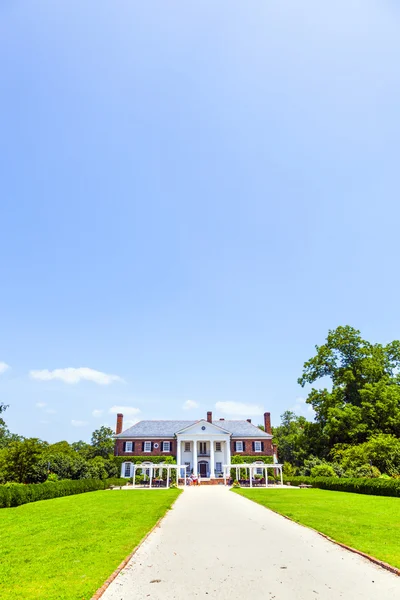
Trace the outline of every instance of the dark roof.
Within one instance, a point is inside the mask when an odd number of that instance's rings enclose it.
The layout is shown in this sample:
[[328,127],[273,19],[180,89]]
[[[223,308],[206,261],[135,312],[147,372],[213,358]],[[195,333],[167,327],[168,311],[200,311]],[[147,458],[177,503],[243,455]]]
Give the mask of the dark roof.
[[[198,422],[199,421],[179,420],[145,420],[139,422],[116,436],[119,438],[143,437],[154,438],[160,438],[164,437],[171,438],[178,432]],[[271,436],[246,420],[227,420],[214,420],[213,424],[231,433],[233,437],[270,438]]]

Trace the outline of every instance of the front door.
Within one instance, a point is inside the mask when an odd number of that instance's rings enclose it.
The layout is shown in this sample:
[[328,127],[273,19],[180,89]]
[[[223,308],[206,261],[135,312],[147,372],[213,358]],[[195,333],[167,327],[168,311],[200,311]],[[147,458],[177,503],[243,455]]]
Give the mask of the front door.
[[199,473],[200,477],[207,477],[207,466],[208,466],[206,462],[199,462]]

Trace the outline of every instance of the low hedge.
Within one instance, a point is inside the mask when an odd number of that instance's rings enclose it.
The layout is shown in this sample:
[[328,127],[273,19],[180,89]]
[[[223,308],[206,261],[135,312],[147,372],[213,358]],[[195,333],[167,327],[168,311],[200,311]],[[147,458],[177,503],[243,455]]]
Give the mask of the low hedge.
[[36,484],[10,484],[0,485],[0,508],[14,507],[27,503],[59,497],[106,489],[111,485],[121,485],[126,484],[126,480],[117,478],[103,480],[95,479],[67,480],[63,480],[52,482],[47,482]]
[[284,482],[294,485],[307,484],[317,488],[335,491],[339,491],[362,494],[381,496],[385,496],[400,497],[400,479],[360,478],[349,478],[307,477],[303,477],[285,477]]

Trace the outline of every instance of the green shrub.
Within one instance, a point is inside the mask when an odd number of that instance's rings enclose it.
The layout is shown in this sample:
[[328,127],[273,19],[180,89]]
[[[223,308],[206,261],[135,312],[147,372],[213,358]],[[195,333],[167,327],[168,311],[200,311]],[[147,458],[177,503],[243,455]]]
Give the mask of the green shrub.
[[285,482],[294,485],[298,485],[302,483],[309,484],[317,488],[329,490],[380,496],[385,496],[400,497],[400,480],[396,479],[368,478],[341,478],[311,477],[303,476],[305,477],[289,477],[285,478]]
[[322,464],[316,465],[311,469],[311,476],[314,477],[336,477],[336,475],[335,471],[332,466],[326,463]]
[[0,508],[19,506],[31,502],[93,491],[105,489],[112,485],[121,485],[127,481],[124,479],[116,478],[107,480],[89,479],[53,481],[35,484],[10,484],[0,485]]

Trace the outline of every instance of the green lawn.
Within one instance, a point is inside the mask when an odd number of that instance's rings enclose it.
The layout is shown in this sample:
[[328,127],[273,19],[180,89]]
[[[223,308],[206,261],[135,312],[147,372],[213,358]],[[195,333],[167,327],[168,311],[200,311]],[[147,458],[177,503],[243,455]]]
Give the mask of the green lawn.
[[316,489],[293,490],[237,489],[235,492],[292,519],[297,522],[317,530],[340,542],[369,554],[400,569],[400,498],[372,496]]
[[171,506],[180,492],[174,488],[169,490],[101,491],[43,501],[0,510],[0,596],[2,600],[30,599],[51,600],[88,600],[139,542],[158,520]]

